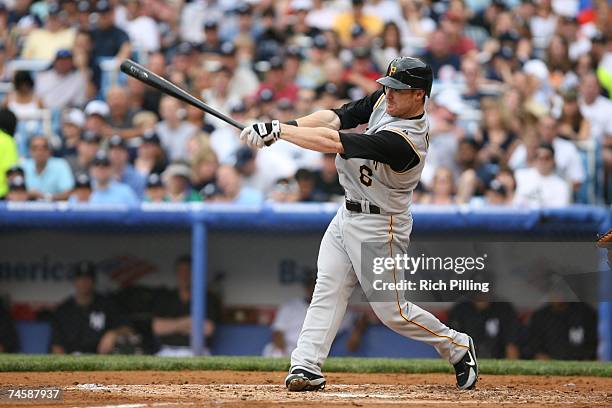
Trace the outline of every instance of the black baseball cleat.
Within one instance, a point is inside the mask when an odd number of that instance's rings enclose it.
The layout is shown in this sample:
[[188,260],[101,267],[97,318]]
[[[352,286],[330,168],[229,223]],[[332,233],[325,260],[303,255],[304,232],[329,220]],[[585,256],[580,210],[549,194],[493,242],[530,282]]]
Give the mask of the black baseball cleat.
[[326,382],[325,378],[323,376],[317,375],[300,368],[293,368],[285,379],[285,385],[289,391],[316,391],[324,389]]
[[471,337],[469,337],[469,349],[459,362],[454,365],[455,371],[456,373],[457,387],[462,390],[473,389],[478,379],[478,367],[474,345]]

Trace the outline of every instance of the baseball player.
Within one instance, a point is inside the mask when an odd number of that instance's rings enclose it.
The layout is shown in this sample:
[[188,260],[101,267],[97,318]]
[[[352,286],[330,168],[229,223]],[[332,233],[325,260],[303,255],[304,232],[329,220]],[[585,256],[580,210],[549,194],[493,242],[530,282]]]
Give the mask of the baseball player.
[[[422,172],[428,147],[428,117],[424,107],[426,98],[430,96],[433,78],[432,68],[416,58],[400,57],[391,62],[384,77],[377,80],[383,88],[359,100],[345,104],[339,109],[321,110],[286,124],[275,120],[269,123],[256,123],[244,129],[240,136],[249,146],[261,148],[281,139],[307,149],[325,153],[337,153],[336,162],[340,182],[346,191],[346,202],[338,211],[325,233],[320,246],[316,286],[297,344],[291,356],[291,369],[284,383],[290,391],[310,391],[324,388],[326,381],[321,370],[346,309],[349,298],[357,282],[361,280],[361,242],[386,242],[384,257],[406,252],[412,227],[411,198]],[[396,291],[393,302],[371,302],[372,309],[385,325],[404,336],[430,344],[455,367],[457,386],[461,389],[472,389],[477,381],[478,369],[473,341],[468,335],[449,328],[428,312],[405,300],[403,291]],[[351,129],[365,122],[368,126],[364,134],[338,132],[343,129]],[[393,271],[385,272],[385,279],[390,282],[403,279]]]

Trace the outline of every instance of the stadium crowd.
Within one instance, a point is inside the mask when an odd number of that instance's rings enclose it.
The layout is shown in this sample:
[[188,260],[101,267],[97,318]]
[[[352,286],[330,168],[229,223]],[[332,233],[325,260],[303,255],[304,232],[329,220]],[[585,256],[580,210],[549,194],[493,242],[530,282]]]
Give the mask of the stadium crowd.
[[141,0],[55,1],[7,0],[0,2],[0,130],[0,196],[10,201],[39,200],[67,200],[71,202],[116,203],[210,201],[255,204],[269,200],[280,202],[340,200],[343,193],[335,171],[334,155],[321,155],[280,143],[256,152],[240,145],[236,129],[118,72],[120,61],[129,56],[242,122],[275,119],[289,121],[317,109],[335,107],[373,92],[389,61],[399,55],[419,56],[433,67],[436,80],[428,109],[431,118],[430,145],[421,184],[412,201],[425,204],[511,205],[553,207],[579,203],[608,204],[612,202],[612,41],[610,4],[605,0],[280,0],[206,0],[181,1]]

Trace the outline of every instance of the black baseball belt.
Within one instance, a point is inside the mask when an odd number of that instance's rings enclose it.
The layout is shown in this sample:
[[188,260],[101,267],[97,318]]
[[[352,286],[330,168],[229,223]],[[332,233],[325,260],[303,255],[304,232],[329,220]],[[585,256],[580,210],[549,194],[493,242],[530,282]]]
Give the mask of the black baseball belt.
[[[379,207],[369,203],[365,202],[366,205],[362,207],[362,203],[346,199],[345,202],[345,208],[349,211],[358,213],[381,214],[381,211]],[[367,210],[369,207],[369,211]],[[365,207],[365,211],[364,208],[362,208]]]

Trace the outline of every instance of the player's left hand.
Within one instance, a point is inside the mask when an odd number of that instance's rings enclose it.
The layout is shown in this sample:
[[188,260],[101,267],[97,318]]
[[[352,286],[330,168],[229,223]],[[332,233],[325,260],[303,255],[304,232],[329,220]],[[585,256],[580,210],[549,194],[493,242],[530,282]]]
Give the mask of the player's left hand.
[[240,135],[241,140],[251,147],[261,148],[265,146],[269,146],[279,139],[281,131],[279,120],[274,120],[271,122],[260,122],[244,128]]

